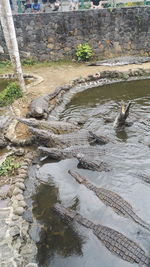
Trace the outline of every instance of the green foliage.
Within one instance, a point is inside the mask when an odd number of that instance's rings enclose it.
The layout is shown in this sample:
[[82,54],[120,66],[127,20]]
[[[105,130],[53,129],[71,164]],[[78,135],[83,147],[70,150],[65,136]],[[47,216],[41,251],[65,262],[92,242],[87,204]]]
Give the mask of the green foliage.
[[86,44],[79,44],[76,49],[76,56],[78,61],[87,61],[91,58],[93,54],[92,49],[90,46],[91,45],[89,45],[85,43]]
[[0,68],[5,68],[6,66],[6,68],[11,66],[11,62],[7,60],[8,61],[0,61]]
[[23,96],[23,94],[19,86],[16,82],[12,82],[1,92],[0,93],[0,107],[8,105],[10,105],[14,100],[19,98]]
[[13,157],[8,156],[4,162],[0,165],[0,176],[5,176],[10,173],[14,174],[15,170],[19,168],[20,167],[20,163],[15,163],[12,158]]
[[25,66],[32,66],[36,63],[31,59],[33,58],[30,58],[22,60],[22,65]]

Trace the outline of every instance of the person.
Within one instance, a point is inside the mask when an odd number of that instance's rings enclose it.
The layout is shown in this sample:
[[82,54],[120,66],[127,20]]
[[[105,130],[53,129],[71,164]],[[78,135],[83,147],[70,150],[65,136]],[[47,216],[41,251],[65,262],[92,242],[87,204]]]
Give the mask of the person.
[[35,1],[31,4],[31,8],[33,12],[40,12],[40,10],[41,4],[37,1],[39,0],[33,0]]
[[54,4],[54,8],[53,11],[58,11],[60,6],[60,2],[57,0],[56,0]]
[[102,8],[101,1],[102,0],[91,0],[91,9],[97,9]]
[[79,4],[79,0],[71,0],[70,2],[69,9],[72,10],[78,10]]
[[26,2],[24,4],[24,12],[26,13],[30,13],[31,11],[31,5],[30,0],[26,0]]

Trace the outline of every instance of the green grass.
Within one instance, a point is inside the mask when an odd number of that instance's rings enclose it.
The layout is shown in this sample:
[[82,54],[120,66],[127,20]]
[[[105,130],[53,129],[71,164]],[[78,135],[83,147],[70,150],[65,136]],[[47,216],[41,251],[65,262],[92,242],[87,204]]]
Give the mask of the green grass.
[[0,93],[0,107],[12,104],[14,100],[19,98],[23,96],[23,94],[19,86],[16,82],[12,82],[1,92]]
[[15,162],[11,156],[8,156],[4,162],[0,165],[0,176],[5,176],[11,173],[12,174],[14,174],[16,170],[20,167],[20,163],[15,163]]

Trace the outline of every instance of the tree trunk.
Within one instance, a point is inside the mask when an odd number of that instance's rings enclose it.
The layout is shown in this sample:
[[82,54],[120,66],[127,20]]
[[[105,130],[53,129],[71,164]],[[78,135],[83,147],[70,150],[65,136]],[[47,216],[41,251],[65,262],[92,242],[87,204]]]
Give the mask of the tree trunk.
[[25,84],[22,71],[19,53],[18,46],[14,24],[11,10],[9,2],[9,0],[0,0],[0,18],[3,31],[6,43],[9,53],[11,61],[13,66],[14,72],[16,75],[19,82],[20,87],[23,92],[25,92],[26,91]]

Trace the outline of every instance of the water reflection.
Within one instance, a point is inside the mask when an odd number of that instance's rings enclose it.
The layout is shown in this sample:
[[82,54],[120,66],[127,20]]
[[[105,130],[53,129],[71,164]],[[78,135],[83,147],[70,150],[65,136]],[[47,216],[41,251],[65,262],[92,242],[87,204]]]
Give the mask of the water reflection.
[[[54,214],[53,209],[52,211],[52,206],[59,201],[59,197],[58,190],[54,185],[46,184],[41,184],[38,188],[37,194],[33,196],[33,214],[37,220],[42,226],[39,234],[40,236],[40,240],[37,244],[38,250],[38,259],[39,266],[51,266],[50,264],[56,254],[60,255],[63,257],[67,257],[72,255],[76,255],[81,256],[82,254],[82,246],[84,242],[84,238],[79,235],[73,225],[67,221]],[[78,204],[79,200],[75,199],[75,201],[71,208],[75,208]]]

